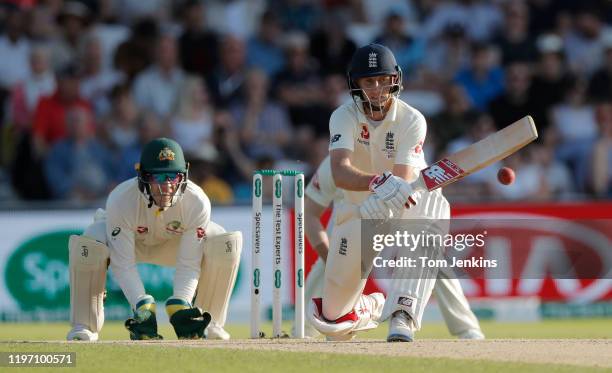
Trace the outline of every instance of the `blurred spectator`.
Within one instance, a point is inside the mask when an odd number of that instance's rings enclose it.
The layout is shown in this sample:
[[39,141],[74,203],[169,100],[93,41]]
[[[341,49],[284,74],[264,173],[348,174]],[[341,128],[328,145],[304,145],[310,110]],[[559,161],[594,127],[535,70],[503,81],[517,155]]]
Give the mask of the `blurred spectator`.
[[530,69],[528,63],[516,61],[507,66],[505,71],[505,84],[506,88],[503,94],[492,101],[489,105],[489,111],[493,118],[496,127],[500,129],[529,114],[532,112],[532,104],[529,100],[528,93],[530,85],[531,75]]
[[120,83],[123,79],[122,75],[114,70],[104,68],[103,64],[102,45],[99,39],[95,35],[91,34],[85,38],[82,46],[80,64],[82,71],[82,77],[80,87],[81,96],[89,101],[92,105],[96,116],[102,116],[108,114],[110,107],[109,94],[113,87]]
[[460,70],[468,66],[470,62],[470,43],[465,33],[464,27],[459,24],[449,24],[444,30],[443,34],[437,39],[430,42],[426,49],[425,61],[423,66],[430,74],[426,77],[436,84],[442,85],[454,78]]
[[[67,136],[65,114],[74,107],[80,107],[86,110],[91,110],[90,103],[80,97],[79,91],[80,83],[76,67],[70,65],[65,67],[58,74],[57,79],[57,88],[53,95],[41,98],[34,114],[33,131],[33,136],[36,153],[40,156],[44,156],[49,148],[56,142]],[[91,126],[90,131],[93,131],[93,121],[87,121]]]
[[475,41],[484,42],[489,41],[497,30],[502,26],[503,18],[501,11],[494,3],[483,0],[462,0],[456,1],[440,0],[435,2],[433,10],[423,24],[422,31],[429,40],[437,38],[446,28],[450,24],[459,24],[464,27],[470,39]]
[[129,26],[119,23],[117,11],[118,5],[114,0],[99,0],[97,3],[97,8],[95,13],[96,21],[91,27],[90,34],[100,42],[102,65],[102,70],[111,70],[115,67],[113,61],[115,52],[118,46],[129,38],[130,34]]
[[492,177],[488,179],[489,184],[494,196],[499,199],[500,198],[509,200],[520,201],[539,200],[548,198],[549,194],[549,187],[547,183],[546,172],[540,164],[534,161],[531,151],[520,151],[510,156],[503,161],[502,164],[513,169],[516,175],[516,179],[512,184],[504,185],[498,182],[496,177]]
[[[7,92],[13,85],[26,79],[29,73],[30,44],[23,32],[24,24],[24,14],[19,10],[10,10],[6,18],[6,23],[4,29],[4,35],[0,35],[0,91]],[[0,106],[2,106],[4,94],[0,92]]]
[[41,45],[36,45],[31,48],[29,59],[30,72],[27,78],[13,87],[11,94],[9,121],[19,132],[29,132],[31,128],[34,112],[41,97],[51,95],[56,89],[56,83],[55,78],[49,66],[49,49]]
[[167,20],[170,15],[172,0],[149,0],[145,1],[139,0],[123,0],[118,2],[117,1],[118,9],[118,13],[122,21],[128,23],[141,18],[150,17],[163,21]]
[[309,54],[309,48],[308,39],[305,34],[297,33],[287,35],[286,48],[287,63],[285,68],[277,75],[276,79],[274,92],[277,96],[280,102],[288,108],[291,119],[294,126],[299,126],[309,123],[308,119],[312,109],[316,105],[321,102],[322,96],[321,84],[318,72]]
[[556,158],[568,166],[573,174],[578,190],[583,191],[586,186],[586,180],[590,151],[597,135],[597,127],[594,108],[586,102],[586,84],[582,78],[568,79],[564,92],[564,100],[559,104],[553,107],[551,113],[552,127],[550,132],[556,144]]
[[468,129],[472,126],[476,118],[476,114],[463,87],[456,84],[449,84],[443,90],[445,103],[444,110],[437,115],[432,117],[428,131],[433,132],[440,143],[439,145],[444,146],[450,141],[467,133]]
[[563,98],[563,93],[566,85],[566,81],[569,77],[566,69],[562,52],[563,48],[563,42],[558,36],[550,34],[540,36],[537,41],[537,46],[539,54],[539,59],[529,91],[529,100],[533,106],[533,111],[532,115],[539,131],[541,140],[545,140],[544,136],[549,125],[549,112],[551,107],[559,103]]
[[55,70],[59,70],[70,64],[74,64],[78,57],[78,50],[84,37],[86,28],[88,27],[90,12],[86,5],[78,1],[66,1],[63,5],[56,21],[60,27],[60,33],[52,42],[52,64]]
[[214,160],[202,155],[198,156],[187,153],[186,157],[190,163],[190,171],[189,175],[190,179],[200,186],[205,192],[212,204],[230,204],[234,202],[234,196],[231,185],[217,176],[216,166]]
[[547,198],[559,200],[568,199],[575,191],[574,181],[570,172],[566,165],[556,160],[554,156],[555,152],[553,147],[542,145],[533,145],[526,150],[532,153],[535,163],[539,164],[543,171],[547,186],[546,191],[548,194]]
[[612,101],[612,32],[608,32],[603,39],[604,45],[604,53],[603,66],[593,74],[590,80],[589,87],[589,96],[598,101]]
[[283,1],[278,1],[278,9],[281,16],[281,22],[284,29],[291,31],[299,31],[310,34],[320,25],[322,14],[321,8],[318,7],[315,0],[285,0]]
[[138,140],[138,132],[137,121],[139,113],[132,96],[131,89],[126,85],[118,85],[112,89],[110,96],[112,105],[111,110],[108,116],[103,122],[103,134],[112,149],[119,153],[135,144]]
[[53,145],[45,161],[45,175],[54,199],[74,200],[81,201],[93,200],[104,197],[113,184],[112,180],[115,170],[113,160],[108,150],[94,138],[90,129],[92,125],[91,113],[86,109],[76,107],[66,112],[66,125],[67,137]]
[[407,81],[410,76],[414,75],[414,71],[423,60],[425,52],[425,44],[424,40],[410,36],[405,31],[404,20],[400,14],[392,12],[385,18],[383,33],[375,39],[375,43],[383,44],[392,50],[396,58],[398,65],[403,69],[403,73]]
[[612,198],[612,104],[608,102],[597,106],[597,121],[599,128],[599,135],[592,151],[592,162],[591,181],[592,189],[597,197]]
[[472,53],[470,66],[459,71],[455,79],[457,83],[463,86],[467,93],[474,107],[481,111],[485,110],[489,102],[502,93],[504,88],[504,77],[503,71],[499,66],[495,60],[490,46],[485,44],[475,43],[472,47]]
[[352,100],[348,93],[347,86],[346,75],[337,73],[325,76],[322,88],[324,93],[322,96],[322,101],[318,104],[309,112],[308,119],[309,127],[315,137],[329,137],[329,120],[333,112],[341,105],[348,101]]
[[31,40],[39,43],[48,42],[54,38],[59,31],[56,22],[56,17],[61,5],[59,2],[48,2],[44,3],[39,3],[28,12],[27,23],[23,26],[27,28],[27,32]]
[[244,82],[246,71],[246,52],[244,42],[240,39],[231,35],[226,35],[221,42],[220,55],[220,64],[214,72],[207,77],[207,85],[215,103],[219,107],[227,107],[236,101],[241,99],[243,95],[242,86]]
[[189,73],[204,76],[211,73],[215,69],[218,59],[218,37],[216,33],[206,28],[204,13],[204,6],[201,0],[189,0],[185,5],[182,12],[183,18],[183,32],[178,41],[180,58],[183,69]]
[[276,75],[283,67],[285,63],[285,59],[281,44],[282,29],[280,27],[276,14],[269,10],[262,15],[260,22],[259,30],[256,36],[252,37],[247,44],[247,59],[251,67],[264,71],[270,77]]
[[240,140],[247,156],[254,159],[269,157],[279,161],[285,157],[284,149],[289,143],[291,132],[291,125],[287,114],[283,107],[270,101],[268,97],[269,81],[265,74],[258,70],[250,70],[247,76],[245,91],[245,101],[232,107],[231,112],[235,120]]
[[251,36],[256,32],[258,20],[267,7],[267,0],[206,0],[206,17],[208,25],[217,32],[221,34],[232,35],[244,40]]
[[505,26],[493,41],[496,46],[500,49],[502,56],[502,64],[506,65],[512,62],[521,61],[534,62],[537,58],[537,52],[534,40],[530,34],[528,29],[529,21],[529,9],[526,4],[525,0],[510,0],[505,7]]
[[120,160],[116,167],[116,182],[121,182],[130,178],[137,176],[135,165],[139,162],[143,146],[154,139],[164,135],[162,123],[158,117],[153,112],[145,112],[140,114],[137,120],[137,130],[138,136],[137,140],[130,145],[125,147],[121,153],[119,158]]
[[131,37],[117,47],[114,57],[114,67],[125,75],[129,83],[141,72],[146,69],[154,58],[159,34],[158,26],[154,19],[149,18],[145,18],[138,21],[133,25],[132,30]]
[[137,76],[134,82],[134,97],[136,102],[140,109],[151,111],[158,115],[164,119],[168,119],[179,95],[179,91],[184,79],[184,74],[178,65],[177,57],[177,48],[175,38],[169,35],[162,35],[158,41],[155,56],[155,63]]
[[351,58],[357,47],[353,41],[349,39],[346,33],[346,22],[341,14],[335,13],[325,15],[323,27],[312,35],[310,46],[310,52],[317,61],[322,74],[345,74]]
[[600,20],[600,15],[596,9],[587,7],[581,10],[576,16],[574,30],[564,37],[565,53],[570,68],[574,71],[589,76],[600,67],[603,57],[604,48],[603,41],[603,37],[605,33],[610,31],[610,28],[605,28],[605,24]]
[[411,23],[416,22],[418,16],[416,6],[421,4],[417,1],[378,0],[374,1],[370,0],[357,0],[351,2],[361,3],[362,11],[365,17],[365,22],[375,25],[379,25],[383,24],[390,13],[394,13]]
[[201,158],[205,158],[210,160],[215,159],[218,155],[214,142],[215,129],[214,118],[214,113],[209,101],[208,93],[207,93],[203,82],[200,78],[193,76],[189,76],[185,80],[180,90],[177,107],[170,123],[170,131],[172,138],[178,142],[185,151]]

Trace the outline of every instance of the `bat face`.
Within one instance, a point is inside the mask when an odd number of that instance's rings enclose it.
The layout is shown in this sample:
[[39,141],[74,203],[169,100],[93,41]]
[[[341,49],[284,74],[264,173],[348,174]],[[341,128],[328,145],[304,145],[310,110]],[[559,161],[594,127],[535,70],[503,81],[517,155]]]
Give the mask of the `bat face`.
[[538,135],[534,122],[530,116],[526,116],[501,130],[441,160],[422,170],[415,186],[418,189],[434,190],[454,182],[491,164],[507,157],[536,139]]

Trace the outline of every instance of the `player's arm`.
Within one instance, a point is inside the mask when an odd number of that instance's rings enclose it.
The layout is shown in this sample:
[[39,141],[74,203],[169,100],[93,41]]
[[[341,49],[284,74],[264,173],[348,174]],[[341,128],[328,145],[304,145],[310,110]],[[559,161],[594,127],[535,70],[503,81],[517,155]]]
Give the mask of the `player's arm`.
[[329,247],[329,239],[326,230],[321,223],[320,218],[328,206],[323,206],[306,196],[304,201],[305,205],[304,212],[304,225],[306,238],[307,238],[313,248],[324,261],[326,261]]
[[371,180],[377,175],[364,172],[358,169],[352,165],[351,160],[352,151],[347,149],[335,149],[330,151],[331,166],[333,179],[336,186],[345,190],[358,191],[368,191]]

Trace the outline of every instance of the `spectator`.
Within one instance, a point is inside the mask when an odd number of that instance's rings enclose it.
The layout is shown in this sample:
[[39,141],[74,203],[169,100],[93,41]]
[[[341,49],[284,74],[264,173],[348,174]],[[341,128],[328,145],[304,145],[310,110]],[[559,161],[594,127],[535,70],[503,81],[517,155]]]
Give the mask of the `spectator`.
[[310,52],[317,61],[322,74],[345,74],[350,60],[356,49],[355,43],[347,37],[346,32],[347,25],[345,19],[339,14],[333,13],[327,15],[324,20],[323,28],[313,34],[310,45]]
[[599,68],[603,59],[604,46],[602,40],[606,30],[597,10],[592,8],[585,8],[580,10],[576,17],[575,28],[569,34],[564,37],[565,53],[568,63],[572,71],[582,74],[586,74],[588,77]]
[[[80,107],[86,110],[91,110],[90,103],[80,97],[79,90],[80,82],[77,71],[75,66],[70,65],[63,68],[58,74],[57,88],[53,95],[41,98],[34,114],[33,131],[34,144],[36,153],[40,156],[44,156],[49,148],[56,142],[65,138],[67,134],[65,116],[67,112],[75,107]],[[93,131],[93,121],[86,121],[92,126],[89,130]]]
[[202,188],[213,204],[230,204],[234,202],[234,194],[231,186],[225,181],[218,176],[216,166],[215,159],[211,159],[204,155],[192,155],[187,153],[186,157],[190,160],[190,179],[192,180]]
[[612,101],[612,32],[608,32],[604,39],[604,55],[603,66],[593,74],[590,80],[589,87],[589,96],[598,101]]
[[138,75],[134,83],[134,97],[136,102],[140,109],[154,112],[163,119],[168,119],[179,95],[179,91],[184,79],[184,74],[178,65],[176,43],[175,39],[169,35],[163,35],[158,41],[155,56],[155,64]]
[[211,28],[222,34],[229,35],[233,35],[243,40],[245,40],[256,33],[257,23],[266,8],[267,1],[263,0],[206,0],[206,11],[207,23]]
[[215,131],[214,114],[210,104],[208,94],[205,89],[203,81],[197,77],[191,76],[186,78],[181,88],[177,107],[170,123],[170,131],[172,138],[178,142],[186,153],[190,153],[209,160],[214,160],[218,154],[214,141]]
[[533,159],[533,154],[529,151],[522,151],[514,154],[504,160],[502,164],[513,169],[517,176],[514,182],[508,185],[504,185],[498,182],[496,178],[489,178],[488,181],[494,197],[513,201],[519,201],[540,200],[548,198],[550,193],[545,171],[540,164]]
[[268,10],[262,15],[258,34],[254,37],[250,39],[247,45],[247,59],[251,67],[264,71],[270,77],[276,75],[283,67],[285,63],[285,58],[280,43],[280,39],[282,31],[276,15],[272,11]]
[[606,198],[612,198],[612,104],[609,102],[601,104],[597,107],[597,120],[599,128],[599,136],[593,148],[591,157],[592,161],[591,182],[592,188],[596,196]]
[[529,25],[529,9],[524,0],[512,0],[505,6],[505,26],[494,40],[494,44],[500,49],[502,56],[502,63],[504,66],[510,63],[517,61],[534,62],[537,58],[537,52],[534,40],[529,33],[528,27]]
[[240,104],[234,105],[231,111],[236,123],[239,137],[247,156],[254,159],[268,157],[278,160],[285,158],[285,147],[290,143],[291,127],[287,113],[282,106],[268,100],[268,90],[269,86],[268,79],[262,71],[252,70],[247,75],[245,90],[245,101]]
[[113,87],[120,83],[123,79],[122,75],[116,71],[104,69],[103,64],[102,45],[99,39],[91,33],[84,41],[81,52],[81,59],[82,77],[80,87],[81,96],[89,101],[92,105],[95,113],[98,117],[108,114],[111,105],[109,101],[109,94]]
[[127,25],[119,23],[118,16],[118,3],[112,0],[102,0],[97,2],[97,8],[95,13],[96,21],[91,27],[89,34],[100,42],[102,65],[102,70],[114,70],[114,65],[113,61],[116,49],[130,37],[130,29]]
[[425,41],[406,34],[405,29],[404,20],[400,14],[392,12],[385,19],[383,33],[375,39],[375,43],[383,44],[392,50],[397,60],[398,65],[403,69],[404,76],[409,78],[414,75],[414,71],[422,62],[425,52]]
[[103,123],[102,132],[109,145],[115,152],[120,153],[132,146],[138,141],[138,132],[137,121],[139,113],[134,101],[130,88],[126,85],[118,85],[112,89],[110,96],[112,105],[110,113]]
[[308,38],[305,34],[297,33],[287,35],[286,46],[287,63],[285,68],[276,76],[275,92],[278,96],[279,101],[288,108],[291,120],[294,126],[306,125],[310,124],[309,118],[314,106],[319,104],[322,100],[322,95],[321,84],[318,72],[309,54]]
[[178,41],[180,58],[183,69],[190,74],[205,76],[213,72],[216,67],[218,59],[218,37],[215,32],[207,29],[205,23],[204,6],[201,0],[190,0],[185,5],[183,9],[183,26],[184,30]]
[[459,71],[469,66],[470,60],[470,44],[465,33],[464,27],[459,24],[449,24],[439,38],[431,41],[426,49],[425,61],[423,66],[427,74],[427,79],[434,85],[442,86],[453,79],[457,75]]
[[91,124],[91,114],[87,109],[75,107],[66,113],[66,125],[67,137],[54,144],[45,160],[45,175],[54,199],[85,201],[101,198],[110,190],[113,184],[112,179],[115,169],[112,158],[107,149],[94,138],[90,130]]
[[554,158],[555,151],[553,147],[544,145],[534,145],[526,150],[529,151],[534,155],[534,161],[539,164],[543,172],[547,187],[546,190],[548,199],[560,200],[569,199],[575,191],[574,181],[568,167]]
[[503,94],[492,101],[489,106],[489,111],[493,118],[496,127],[500,129],[529,114],[532,112],[532,106],[528,96],[528,91],[530,86],[531,74],[528,63],[516,61],[510,64],[506,69],[505,78],[506,82],[505,84],[506,88]]
[[159,33],[158,26],[155,20],[150,18],[145,18],[138,21],[133,25],[131,37],[116,48],[114,59],[114,64],[115,68],[124,74],[128,82],[132,82],[135,77],[147,68],[154,59]]
[[66,1],[63,5],[57,19],[60,29],[60,33],[52,42],[52,64],[55,70],[59,70],[68,65],[74,64],[78,56],[78,50],[84,37],[86,28],[88,27],[90,12],[86,5],[77,1]]
[[551,108],[559,103],[563,100],[563,93],[567,83],[566,80],[570,78],[567,72],[562,52],[563,48],[563,42],[558,36],[550,34],[541,36],[537,41],[537,46],[539,54],[539,58],[532,83],[529,90],[529,100],[533,106],[533,113],[532,115],[540,133],[540,137],[543,141],[549,125],[549,112]]
[[227,35],[222,40],[220,52],[220,64],[213,74],[210,74],[207,79],[207,84],[210,92],[217,107],[227,107],[243,97],[242,86],[244,82],[246,71],[246,52],[244,42],[240,39],[231,35]]
[[21,133],[30,131],[35,110],[41,97],[51,95],[56,89],[56,83],[54,75],[50,69],[49,62],[49,49],[41,45],[37,45],[32,47],[29,58],[30,74],[24,81],[15,85],[11,93],[10,115],[9,120],[14,127]]
[[436,4],[431,13],[423,23],[422,31],[429,40],[437,38],[446,28],[450,24],[458,24],[464,27],[470,40],[481,42],[489,41],[501,26],[503,21],[503,17],[500,10],[497,5],[488,1],[480,0],[471,0],[449,1],[442,0]]
[[463,87],[456,84],[449,84],[443,89],[444,95],[445,107],[443,111],[431,119],[428,130],[434,133],[440,144],[443,148],[449,141],[466,134],[476,118],[476,114]]
[[494,59],[490,46],[485,44],[475,43],[472,47],[472,54],[470,66],[460,71],[457,75],[455,80],[465,89],[474,107],[481,111],[485,110],[489,102],[502,93],[504,88],[503,79],[504,81],[503,72]]
[[311,0],[288,0],[279,2],[279,14],[281,14],[281,19],[282,25],[284,30],[304,32],[310,35],[318,26],[319,28],[322,15],[321,9],[317,6],[315,1]]
[[[30,44],[23,32],[24,20],[23,13],[19,10],[10,10],[6,18],[5,31],[4,35],[0,36],[0,91],[8,92],[14,85],[26,79],[29,73]],[[2,106],[3,92],[0,92],[0,111]]]
[[139,162],[143,146],[154,139],[164,135],[162,123],[160,119],[152,112],[144,112],[139,115],[136,123],[138,136],[137,140],[130,145],[124,148],[120,156],[121,162],[118,163],[116,173],[116,182],[121,182],[130,178],[137,176],[135,165]]

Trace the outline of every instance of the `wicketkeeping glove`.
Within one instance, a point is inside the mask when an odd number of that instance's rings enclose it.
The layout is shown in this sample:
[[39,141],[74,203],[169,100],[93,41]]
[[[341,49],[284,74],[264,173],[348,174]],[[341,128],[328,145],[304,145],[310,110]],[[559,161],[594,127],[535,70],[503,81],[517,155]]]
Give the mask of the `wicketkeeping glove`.
[[369,189],[379,197],[390,208],[394,211],[400,211],[405,207],[410,207],[410,205],[416,205],[416,202],[410,196],[415,193],[410,183],[403,179],[394,175],[390,172],[386,172],[371,179],[369,186]]
[[134,318],[126,319],[125,326],[130,333],[130,340],[150,340],[163,339],[163,337],[157,333],[156,310],[155,302],[152,296],[146,295],[139,300],[136,306],[136,310],[134,312]]
[[210,322],[211,320],[211,315],[198,307],[193,307],[187,302],[181,299],[175,298],[169,298],[166,303],[166,310],[172,325],[179,339],[200,339],[204,337],[204,331]]

